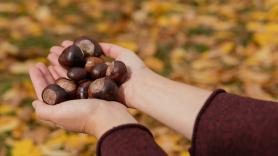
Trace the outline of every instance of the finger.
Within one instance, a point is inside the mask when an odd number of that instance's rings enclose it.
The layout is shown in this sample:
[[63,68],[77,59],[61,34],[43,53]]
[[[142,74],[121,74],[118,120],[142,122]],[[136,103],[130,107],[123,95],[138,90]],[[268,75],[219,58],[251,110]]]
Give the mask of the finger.
[[56,127],[55,123],[54,123],[50,121],[39,119],[38,118],[38,123],[39,123],[46,126],[54,128]]
[[43,75],[43,76],[47,82],[49,84],[53,84],[54,83],[54,79],[48,69],[46,65],[42,63],[37,63],[35,66],[40,70]]
[[58,62],[59,55],[58,55],[55,53],[50,53],[47,58],[48,58],[48,59],[52,65],[59,65],[59,60]]
[[43,101],[36,100],[35,102],[34,100],[32,104],[36,112],[37,117],[40,119],[49,121],[53,121],[53,115],[55,112],[55,106],[52,105],[48,105],[42,102]]
[[[72,113],[76,112],[76,110],[82,108],[77,105],[75,104],[80,103],[84,103],[85,105],[87,101],[87,104],[89,100],[85,99],[83,100],[72,100],[60,103],[56,105],[49,105],[40,100],[34,100],[32,104],[36,112],[37,117],[42,120],[45,120],[50,121],[56,123],[61,123],[62,119],[66,118],[69,116],[67,115],[72,115]],[[90,100],[91,103],[95,102],[93,101],[95,100]],[[85,107],[84,107],[83,108],[87,108]]]
[[44,79],[43,75],[40,70],[37,67],[33,66],[35,67],[31,67],[29,70],[30,77],[34,87],[36,94],[38,99],[42,99],[41,96],[43,90],[48,84],[46,80]]
[[58,56],[62,55],[61,54],[64,49],[63,47],[59,46],[53,46],[52,48],[51,46],[50,53],[53,53],[57,55]]
[[68,78],[67,77],[67,70],[66,70],[60,66],[54,66],[54,69],[60,77]]
[[68,47],[73,44],[73,42],[69,40],[66,40],[62,42],[62,46],[65,48]]
[[54,68],[54,66],[49,66],[48,68],[51,74],[55,80],[56,80],[61,77],[56,71]]
[[126,54],[127,53],[131,52],[131,51],[125,48],[123,48],[119,46],[113,44],[107,43],[100,43],[101,46],[103,51],[105,54],[105,55],[115,59],[122,55]]

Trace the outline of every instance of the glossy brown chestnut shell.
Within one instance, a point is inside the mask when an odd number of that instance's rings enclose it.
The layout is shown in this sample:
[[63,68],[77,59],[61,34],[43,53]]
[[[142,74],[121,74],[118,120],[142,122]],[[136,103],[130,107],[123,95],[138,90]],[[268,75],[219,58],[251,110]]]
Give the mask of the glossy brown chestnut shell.
[[91,72],[91,71],[95,65],[96,66],[98,64],[104,63],[104,60],[98,57],[87,57],[86,60],[85,69],[87,72]]
[[68,94],[70,99],[74,99],[76,94],[77,86],[75,82],[66,78],[60,78],[56,80],[56,84],[58,85],[65,90]]
[[85,56],[81,49],[77,46],[76,45],[72,45],[64,49],[64,50],[61,55],[60,55],[58,60],[60,64],[61,65],[66,68],[75,67],[84,67],[85,63]]
[[116,101],[118,98],[118,94],[119,90],[117,84],[112,80],[106,77],[95,80],[91,83],[88,90],[89,96],[89,98],[96,98],[109,101]]
[[103,53],[102,49],[98,42],[95,41],[95,40],[88,37],[83,36],[78,38],[74,41],[74,44],[81,48],[82,51],[86,53],[87,56],[92,56],[99,57],[104,54]]
[[93,81],[88,80],[86,81],[85,81],[81,83],[80,84],[77,90],[77,95],[76,95],[78,99],[88,99],[88,89],[90,85],[92,82]]
[[74,67],[74,68],[69,69],[67,74],[68,78],[69,78],[74,81],[76,82],[80,82],[84,80],[87,80],[88,79],[88,75],[87,71],[83,68],[78,67]]
[[108,70],[107,68],[106,76],[107,76],[111,79],[115,81],[118,85],[120,85],[126,81],[128,77],[128,73],[127,68],[125,64],[123,62],[119,61],[115,60],[117,61],[114,61],[108,65]]
[[104,63],[100,64],[99,64],[94,67],[90,72],[90,75],[93,80],[95,80],[99,78],[105,77],[106,76],[106,72],[108,67],[108,65]]
[[42,94],[42,98],[45,103],[50,105],[54,105],[65,101],[68,100],[69,96],[65,90],[58,85],[56,84],[52,84],[48,86],[43,90]]

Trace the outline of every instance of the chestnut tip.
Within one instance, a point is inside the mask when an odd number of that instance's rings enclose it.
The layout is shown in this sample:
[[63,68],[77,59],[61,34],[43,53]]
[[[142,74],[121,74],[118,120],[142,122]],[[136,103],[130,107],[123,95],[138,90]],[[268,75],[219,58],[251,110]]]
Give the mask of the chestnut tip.
[[65,90],[58,85],[56,84],[53,84],[49,85],[43,90],[42,94],[42,98],[45,103],[50,105],[54,105],[65,101],[68,100],[69,96]]
[[119,93],[119,89],[117,85],[114,81],[107,77],[103,77],[105,78],[101,78],[94,81],[90,84],[88,91],[89,98],[96,98],[109,101],[117,101],[118,99]]
[[128,71],[126,65],[121,61],[116,60],[114,61],[108,65],[108,68],[106,72],[106,76],[107,76],[111,79],[113,80],[119,85],[123,84],[127,79],[128,77]]
[[91,72],[91,71],[96,65],[101,64],[106,62],[102,59],[98,57],[87,57],[86,60],[85,69],[87,72]]
[[104,54],[102,49],[98,42],[91,38],[84,36],[82,36],[78,38],[74,41],[74,44],[78,46],[79,47],[81,47],[79,48],[87,54],[85,55],[99,57]]
[[75,97],[76,92],[77,88],[77,84],[73,81],[69,79],[65,78],[60,78],[55,81],[57,85],[58,85],[65,90],[68,94],[70,99],[74,99]]

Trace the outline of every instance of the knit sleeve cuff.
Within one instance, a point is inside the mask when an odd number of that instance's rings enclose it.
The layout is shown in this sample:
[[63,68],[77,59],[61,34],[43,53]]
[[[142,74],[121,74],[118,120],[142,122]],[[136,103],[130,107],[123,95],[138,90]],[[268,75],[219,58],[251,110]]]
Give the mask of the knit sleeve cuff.
[[101,138],[100,138],[98,143],[97,146],[97,151],[96,149],[97,156],[101,156],[101,148],[102,144],[106,141],[109,136],[111,136],[116,133],[121,133],[122,130],[131,129],[135,129],[143,131],[149,135],[150,135],[151,138],[153,138],[153,136],[151,132],[145,127],[143,125],[137,124],[123,124],[125,125],[121,125],[113,128],[104,133]]
[[222,93],[225,93],[225,90],[221,89],[216,89],[209,97],[206,101],[205,103],[198,114],[194,125],[193,132],[192,141],[192,145],[190,149],[189,150],[192,156],[194,156],[196,143],[197,133],[199,124],[201,117],[208,108],[213,100],[216,96]]

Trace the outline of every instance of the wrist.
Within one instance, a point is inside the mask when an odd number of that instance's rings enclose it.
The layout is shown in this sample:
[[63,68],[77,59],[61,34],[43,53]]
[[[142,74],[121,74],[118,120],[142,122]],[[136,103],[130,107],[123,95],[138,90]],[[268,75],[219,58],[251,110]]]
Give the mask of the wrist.
[[88,134],[96,136],[98,139],[106,132],[115,127],[126,124],[136,124],[137,122],[128,112],[126,108],[126,107],[121,104],[115,102],[115,103],[104,104],[100,105],[94,113],[88,117],[88,121],[84,129],[84,132]]
[[[189,138],[191,137],[195,120],[197,115],[205,101],[210,94],[210,92],[202,89],[191,86],[167,79],[155,73],[150,70],[147,70],[139,76],[139,79],[131,86],[128,94],[128,98],[126,102],[128,105],[141,111],[149,115],[172,128],[183,134]],[[188,114],[185,119],[184,114]]]
[[159,75],[155,73],[151,70],[147,68],[144,69],[139,72],[137,72],[133,79],[125,85],[123,90],[124,92],[125,101],[124,101],[127,106],[129,107],[138,109],[140,105],[144,104],[142,97],[144,97],[149,94],[148,92],[154,83],[160,83],[158,78],[157,78]]

